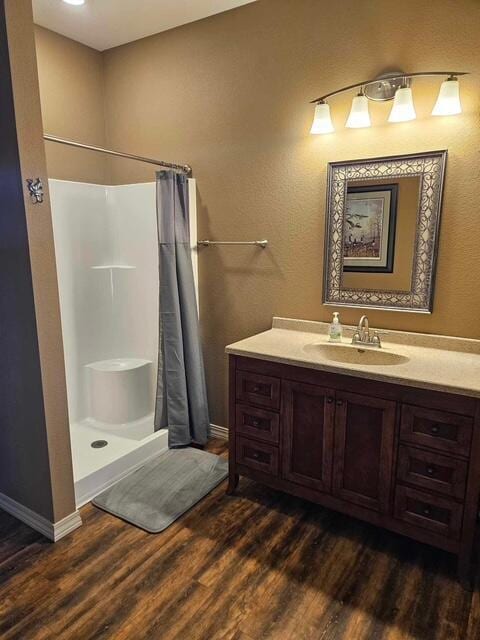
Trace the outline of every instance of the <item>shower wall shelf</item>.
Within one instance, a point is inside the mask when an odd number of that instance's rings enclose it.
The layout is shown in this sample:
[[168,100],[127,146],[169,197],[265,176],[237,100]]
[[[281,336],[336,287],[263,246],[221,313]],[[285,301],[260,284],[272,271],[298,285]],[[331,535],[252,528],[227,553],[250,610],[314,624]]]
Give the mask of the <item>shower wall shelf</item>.
[[97,265],[91,266],[91,269],[97,270],[101,270],[120,269],[129,270],[136,269],[136,267],[132,265],[113,264],[111,265]]

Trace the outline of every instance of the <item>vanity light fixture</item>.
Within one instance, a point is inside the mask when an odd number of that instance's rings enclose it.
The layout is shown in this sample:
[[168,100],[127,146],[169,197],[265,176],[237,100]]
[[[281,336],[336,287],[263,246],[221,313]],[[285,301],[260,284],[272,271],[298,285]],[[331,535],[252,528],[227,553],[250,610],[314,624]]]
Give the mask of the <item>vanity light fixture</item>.
[[331,120],[330,109],[329,105],[325,101],[320,101],[315,108],[314,118],[310,132],[312,134],[324,134],[334,132],[334,128]]
[[338,94],[360,88],[360,92],[352,99],[352,106],[345,127],[350,128],[358,128],[371,126],[368,104],[369,100],[377,102],[394,101],[388,120],[390,123],[407,122],[416,118],[411,85],[413,79],[434,76],[446,76],[446,80],[442,82],[437,100],[432,112],[435,116],[460,114],[462,110],[460,101],[458,76],[468,75],[468,72],[439,71],[408,73],[397,71],[380,76],[375,79],[353,84],[331,92],[310,102],[315,105],[314,119],[310,133],[317,134],[332,133],[334,129],[331,119],[330,108],[326,101]]
[[63,0],[63,2],[70,5],[79,6],[85,4],[85,0]]
[[370,127],[371,123],[368,104],[368,98],[361,92],[353,98],[352,103],[351,110],[345,126],[348,128],[359,128]]
[[456,76],[451,75],[446,81],[442,82],[437,100],[432,112],[432,115],[436,116],[455,115],[460,114],[462,111],[459,92],[459,82]]
[[388,119],[388,122],[404,122],[416,119],[416,114],[413,101],[413,97],[411,88],[406,86],[398,89],[395,93],[393,106]]

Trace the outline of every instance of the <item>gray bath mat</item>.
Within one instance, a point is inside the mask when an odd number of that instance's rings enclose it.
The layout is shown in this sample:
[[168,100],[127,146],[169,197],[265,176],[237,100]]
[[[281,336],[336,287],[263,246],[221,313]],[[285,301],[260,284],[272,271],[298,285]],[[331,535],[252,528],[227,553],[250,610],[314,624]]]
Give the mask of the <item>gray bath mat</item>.
[[93,501],[94,505],[151,533],[161,532],[204,497],[228,475],[228,462],[216,455],[193,448],[168,450],[96,497]]

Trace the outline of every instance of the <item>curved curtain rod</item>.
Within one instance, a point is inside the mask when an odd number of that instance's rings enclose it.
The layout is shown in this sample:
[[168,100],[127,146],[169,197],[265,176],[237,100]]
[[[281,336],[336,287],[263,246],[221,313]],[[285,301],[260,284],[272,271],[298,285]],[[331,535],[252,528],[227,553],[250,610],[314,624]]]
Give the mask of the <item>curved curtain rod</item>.
[[346,91],[359,87],[384,81],[401,78],[425,77],[432,76],[458,76],[469,75],[469,72],[443,71],[434,71],[430,72],[402,73],[395,73],[391,75],[385,75],[385,76],[350,85],[326,94],[316,99],[310,101],[311,104],[319,103],[322,102],[328,98]]
[[109,155],[135,160],[180,171],[190,176],[192,175],[192,168],[187,164],[178,164],[166,162],[149,158],[107,149],[93,145],[89,145],[66,139],[54,136],[48,134],[44,134],[43,137],[45,140],[78,148],[81,148],[102,153]]

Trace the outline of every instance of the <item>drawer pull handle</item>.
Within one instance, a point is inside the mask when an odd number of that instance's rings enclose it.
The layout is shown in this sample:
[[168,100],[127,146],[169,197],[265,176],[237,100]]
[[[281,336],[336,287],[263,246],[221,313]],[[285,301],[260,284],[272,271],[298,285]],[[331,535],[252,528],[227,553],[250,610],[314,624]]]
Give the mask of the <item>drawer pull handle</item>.
[[435,471],[435,468],[431,466],[428,466],[426,472],[427,470],[427,474],[431,476],[434,475]]
[[423,515],[428,517],[429,515],[430,517],[431,511],[429,507],[425,507],[423,510]]
[[439,426],[437,425],[433,425],[430,430],[432,434],[438,434],[439,432]]

